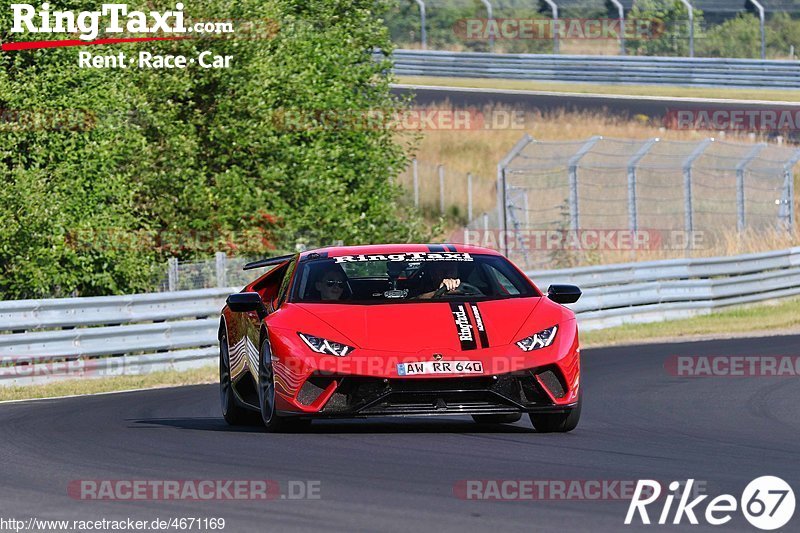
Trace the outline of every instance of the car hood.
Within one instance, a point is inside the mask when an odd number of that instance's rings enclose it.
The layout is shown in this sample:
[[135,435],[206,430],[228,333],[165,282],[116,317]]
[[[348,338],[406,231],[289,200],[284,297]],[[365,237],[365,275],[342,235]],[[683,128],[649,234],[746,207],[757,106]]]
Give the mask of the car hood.
[[[364,349],[409,352],[413,353],[430,349],[453,350],[465,349],[465,342],[475,342],[475,348],[490,347],[507,344],[516,341],[519,332],[543,299],[537,297],[475,302],[438,302],[362,305],[334,304],[294,304],[341,333],[344,338]],[[481,324],[486,336],[481,335]]]

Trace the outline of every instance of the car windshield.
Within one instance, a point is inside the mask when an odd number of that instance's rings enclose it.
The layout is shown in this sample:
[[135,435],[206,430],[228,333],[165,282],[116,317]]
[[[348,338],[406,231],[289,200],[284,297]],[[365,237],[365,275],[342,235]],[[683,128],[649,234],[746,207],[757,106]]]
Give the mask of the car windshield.
[[536,291],[528,280],[502,256],[461,253],[445,253],[403,252],[383,255],[356,255],[304,261],[298,267],[294,285],[292,301],[299,302],[364,304],[465,300],[485,300],[537,296]]

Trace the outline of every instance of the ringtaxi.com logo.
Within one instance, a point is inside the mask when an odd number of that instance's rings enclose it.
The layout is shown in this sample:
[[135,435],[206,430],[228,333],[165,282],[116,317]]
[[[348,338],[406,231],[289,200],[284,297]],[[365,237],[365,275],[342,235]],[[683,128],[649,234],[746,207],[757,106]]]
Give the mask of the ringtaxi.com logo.
[[[746,486],[739,499],[729,494],[723,494],[715,497],[707,502],[704,513],[700,512],[700,505],[709,495],[698,495],[691,498],[694,479],[688,479],[686,483],[672,481],[667,488],[673,493],[666,496],[656,522],[660,525],[670,524],[679,525],[685,520],[690,524],[699,525],[698,515],[710,525],[716,526],[723,525],[731,521],[735,512],[740,509],[746,520],[756,528],[769,531],[778,529],[787,524],[794,514],[796,502],[793,490],[787,482],[775,476],[762,476],[752,481]],[[651,520],[647,507],[657,501],[662,495],[661,483],[654,480],[639,480],[627,512],[624,523],[630,526],[637,518],[643,525],[651,525]],[[675,500],[679,501],[672,511]],[[672,521],[668,522],[671,514]]]

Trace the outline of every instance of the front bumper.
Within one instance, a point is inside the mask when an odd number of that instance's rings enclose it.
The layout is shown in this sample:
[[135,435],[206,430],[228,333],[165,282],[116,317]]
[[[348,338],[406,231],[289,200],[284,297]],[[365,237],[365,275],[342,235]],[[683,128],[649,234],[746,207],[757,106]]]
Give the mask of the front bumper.
[[316,373],[308,378],[300,389],[293,403],[302,410],[279,410],[280,415],[307,416],[315,418],[345,418],[383,416],[424,416],[535,413],[563,413],[574,407],[576,403],[562,403],[567,394],[567,385],[557,366],[551,365],[545,367],[492,376],[423,379],[383,378]]

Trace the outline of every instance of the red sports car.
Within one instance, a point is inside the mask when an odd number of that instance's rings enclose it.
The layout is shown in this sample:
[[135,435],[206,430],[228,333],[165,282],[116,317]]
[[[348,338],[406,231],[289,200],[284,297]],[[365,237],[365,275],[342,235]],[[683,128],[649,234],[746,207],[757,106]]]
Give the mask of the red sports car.
[[561,304],[576,302],[582,292],[575,286],[552,285],[545,296],[518,268],[496,251],[471,246],[447,244],[443,245],[381,245],[326,248],[249,263],[245,268],[274,267],[227,301],[220,321],[220,387],[223,416],[230,425],[263,423],[270,432],[306,425],[315,418],[352,418],[386,416],[471,415],[478,423],[513,423],[527,413],[538,432],[573,431],[579,420],[581,407],[579,342],[575,314]]

